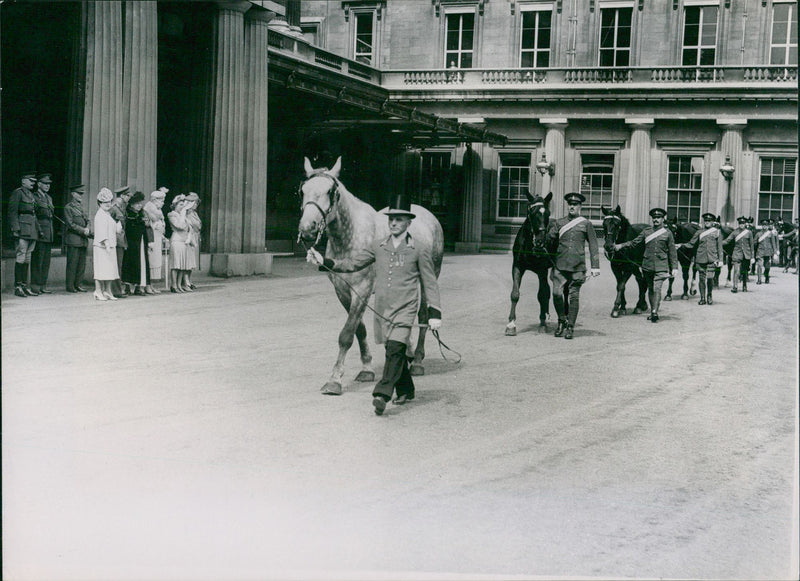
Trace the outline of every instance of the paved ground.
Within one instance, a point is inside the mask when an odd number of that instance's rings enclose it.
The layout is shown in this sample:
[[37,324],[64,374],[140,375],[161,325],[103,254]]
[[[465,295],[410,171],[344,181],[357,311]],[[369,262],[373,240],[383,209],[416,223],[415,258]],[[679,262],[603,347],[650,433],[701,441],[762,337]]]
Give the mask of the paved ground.
[[[58,295],[25,299],[2,295],[3,449],[3,562],[5,579],[427,579],[501,577],[784,579],[797,578],[797,276],[777,272],[769,286],[752,286],[748,295],[718,290],[714,307],[699,307],[695,300],[664,303],[662,323],[651,325],[643,315],[609,319],[614,283],[606,264],[601,277],[586,284],[576,337],[572,342],[537,333],[534,277],[523,280],[518,337],[505,337],[511,256],[446,256],[441,282],[445,316],[442,339],[464,355],[460,366],[445,362],[432,345],[415,402],[376,418],[371,409],[370,385],[352,381],[360,366],[355,349],[348,358],[343,397],[319,395],[335,359],[336,339],[344,317],[327,279],[298,259],[278,259],[272,277],[231,280],[205,279],[199,292],[97,303],[88,295]],[[382,369],[383,350],[375,347],[375,368]]]

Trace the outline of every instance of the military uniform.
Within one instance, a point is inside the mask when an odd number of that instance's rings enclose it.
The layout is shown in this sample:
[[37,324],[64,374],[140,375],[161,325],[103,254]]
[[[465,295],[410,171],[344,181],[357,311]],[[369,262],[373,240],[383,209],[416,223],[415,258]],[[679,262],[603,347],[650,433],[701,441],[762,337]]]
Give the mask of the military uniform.
[[773,255],[779,252],[778,236],[770,224],[771,220],[763,220],[762,224],[764,228],[759,232],[756,233],[754,248],[756,263],[757,284],[762,284],[762,270],[764,275],[764,283],[769,284],[771,262]]
[[700,305],[706,304],[713,305],[712,282],[717,265],[721,263],[723,255],[721,231],[715,225],[715,216],[711,213],[702,215],[706,228],[701,230],[697,230],[693,236],[684,246],[694,250],[694,256],[695,270],[699,273]]
[[[585,246],[588,241],[591,266],[594,270],[599,269],[599,258],[597,240],[593,225],[588,219],[582,216],[570,217],[570,215],[551,221],[545,244],[554,257],[554,267],[551,271],[551,280],[553,287],[553,301],[558,317],[558,326],[554,336],[560,336],[563,332],[566,338],[571,339],[579,310],[579,298],[581,288],[586,279],[586,261]],[[574,192],[566,195],[564,199],[573,204],[579,204],[586,200],[583,196]]]
[[[91,235],[91,228],[89,219],[80,200],[73,199],[64,207],[65,226],[64,241],[66,248],[66,271],[65,286],[67,292],[81,292],[85,291],[80,286],[84,276],[87,250],[87,242]],[[80,185],[71,187],[71,192],[84,193],[84,185]]]
[[[429,245],[414,239],[408,231],[401,237],[399,245],[395,247],[392,236],[374,241],[372,246],[348,259],[336,260],[325,258],[324,268],[343,273],[359,271],[374,263],[376,276],[374,289],[375,297],[374,308],[377,314],[374,320],[376,343],[385,343],[386,359],[383,376],[373,389],[373,403],[379,416],[383,411],[383,407],[396,390],[398,399],[413,399],[415,387],[408,367],[407,353],[410,349],[411,331],[419,310],[420,302],[420,285],[427,301],[429,319],[441,319],[440,294],[432,256],[432,249]],[[389,214],[415,216],[407,210],[411,206],[399,195]]]
[[39,236],[36,246],[32,254],[31,269],[31,285],[33,292],[51,293],[47,288],[51,258],[51,253],[54,237],[53,219],[54,215],[54,206],[52,198],[43,186],[52,183],[52,174],[40,174],[38,178],[38,189],[35,193],[35,214],[37,221]]
[[8,204],[9,228],[15,240],[15,295],[23,297],[39,294],[28,287],[28,270],[32,254],[38,239],[38,225],[35,214],[36,201],[33,189],[36,179],[36,172],[28,172],[22,175],[23,184],[11,193]]
[[743,291],[747,292],[747,269],[749,265],[749,261],[753,256],[753,238],[752,233],[747,226],[747,219],[741,216],[738,220],[739,226],[723,241],[723,245],[733,242],[733,248],[731,254],[731,258],[733,266],[733,274],[732,272],[733,287],[730,291],[734,293],[738,292],[737,284],[740,278],[743,284]]
[[[635,239],[619,245],[620,249],[644,245],[644,253],[641,267],[643,277],[647,283],[651,314],[648,319],[657,323],[663,284],[671,275],[673,269],[677,268],[678,264],[677,253],[673,235],[667,227],[662,225],[658,227],[652,226],[645,228]],[[650,211],[651,217],[666,217],[666,212],[660,208],[655,208]]]

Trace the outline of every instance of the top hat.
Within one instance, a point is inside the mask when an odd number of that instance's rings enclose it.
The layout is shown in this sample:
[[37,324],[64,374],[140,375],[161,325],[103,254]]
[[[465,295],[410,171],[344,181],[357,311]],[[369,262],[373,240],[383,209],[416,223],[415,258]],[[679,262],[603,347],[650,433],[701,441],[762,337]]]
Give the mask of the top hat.
[[38,175],[37,181],[41,183],[52,183],[52,174],[50,173],[42,173]]
[[714,214],[710,213],[704,213],[702,216],[703,220],[708,223],[710,222],[714,222],[716,221],[716,217]]
[[85,185],[83,184],[78,184],[71,186],[69,189],[71,193],[75,193],[84,194],[85,192]]
[[391,216],[407,216],[413,219],[417,216],[410,211],[410,203],[407,197],[403,194],[397,194],[391,198],[389,207],[385,212],[386,215]]
[[564,198],[567,203],[582,204],[586,200],[585,196],[577,192],[570,192],[565,195]]
[[652,217],[662,217],[666,216],[667,212],[664,209],[656,207],[657,208],[653,208],[649,211],[649,215]]

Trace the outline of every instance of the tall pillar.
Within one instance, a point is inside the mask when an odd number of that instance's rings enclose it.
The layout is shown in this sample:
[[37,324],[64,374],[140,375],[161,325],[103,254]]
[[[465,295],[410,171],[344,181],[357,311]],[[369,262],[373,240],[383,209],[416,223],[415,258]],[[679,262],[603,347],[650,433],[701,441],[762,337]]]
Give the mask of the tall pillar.
[[554,199],[561,203],[562,211],[556,214],[563,215],[564,211],[563,203],[565,176],[565,131],[569,121],[565,118],[541,118],[540,123],[546,127],[544,149],[547,161],[554,164],[555,172],[553,177],[546,173],[543,177],[542,191],[545,196],[552,191]]
[[480,248],[482,232],[482,200],[483,178],[483,161],[482,157],[484,145],[480,143],[467,144],[463,159],[464,177],[463,208],[461,214],[461,240],[455,243],[455,251],[460,252],[479,252]]
[[654,125],[654,119],[626,119],[625,123],[631,127],[630,156],[628,171],[627,188],[628,193],[626,199],[624,213],[632,223],[647,222],[650,201],[651,151],[651,131]]
[[268,23],[274,13],[254,6],[245,15],[245,52],[247,91],[245,134],[244,203],[244,217],[242,251],[248,253],[262,253],[265,249],[266,218],[267,208],[268,78]]
[[[718,179],[717,197],[715,205],[708,205],[716,208],[716,214],[720,216],[723,223],[733,224],[737,216],[747,214],[749,209],[745,204],[743,182],[741,177],[743,165],[743,132],[747,124],[747,119],[718,119],[717,123],[722,130],[719,153],[716,167]],[[719,167],[725,163],[726,156],[730,156],[730,162],[738,171],[739,175],[735,172],[731,180],[727,181],[719,173]]]
[[119,146],[121,142],[124,112],[122,104],[123,74],[123,47],[119,40],[123,37],[122,16],[122,2],[85,2],[81,4],[82,14],[82,27],[85,34],[85,80],[83,110],[80,169],[80,179],[87,187],[89,209],[94,210],[97,193],[103,187],[114,189],[120,186],[123,176],[121,152]]
[[245,101],[244,32],[244,14],[251,4],[245,0],[217,1],[218,10],[215,21],[214,106],[211,171],[211,209],[209,239],[211,253],[242,253],[244,178],[244,105]]
[[122,160],[122,181],[133,189],[142,191],[146,195],[156,188],[158,71],[158,25],[157,2],[126,1],[125,6],[124,62],[122,105],[125,118],[120,145]]

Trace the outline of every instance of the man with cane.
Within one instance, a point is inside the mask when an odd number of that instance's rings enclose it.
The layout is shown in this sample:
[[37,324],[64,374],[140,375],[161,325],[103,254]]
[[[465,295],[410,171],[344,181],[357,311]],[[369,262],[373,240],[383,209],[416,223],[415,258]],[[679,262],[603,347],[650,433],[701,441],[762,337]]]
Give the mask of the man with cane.
[[432,257],[432,248],[411,236],[408,227],[415,216],[410,210],[410,204],[403,194],[394,197],[387,212],[390,234],[388,238],[377,238],[366,251],[350,259],[334,260],[324,257],[314,248],[308,249],[307,260],[323,269],[342,273],[359,271],[374,263],[376,267],[375,300],[375,324],[376,342],[385,344],[386,356],[382,379],[375,385],[372,395],[374,410],[377,415],[382,415],[394,392],[398,395],[393,403],[401,405],[415,398],[415,388],[409,368],[407,352],[410,348],[411,329],[417,316],[420,302],[419,284],[428,302],[428,326],[433,331],[437,331],[441,325],[440,295]]

